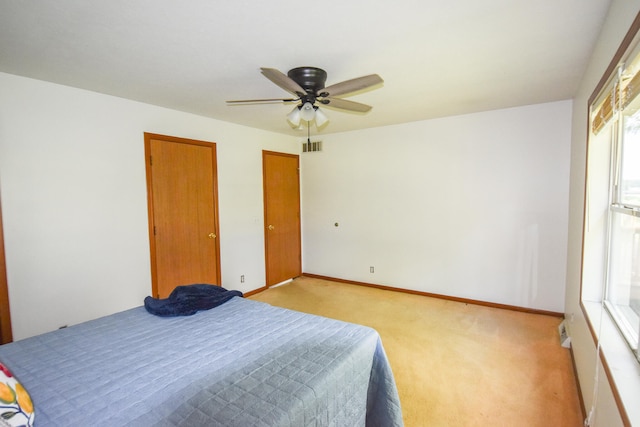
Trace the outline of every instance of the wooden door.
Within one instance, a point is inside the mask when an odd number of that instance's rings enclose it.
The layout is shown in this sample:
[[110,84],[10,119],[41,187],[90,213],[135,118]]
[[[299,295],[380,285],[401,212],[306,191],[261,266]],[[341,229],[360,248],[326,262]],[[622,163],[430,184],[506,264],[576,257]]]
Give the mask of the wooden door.
[[264,192],[265,234],[266,284],[270,286],[301,275],[301,244],[300,211],[299,162],[299,156],[295,155],[263,151],[263,178]]
[[0,344],[4,344],[12,341],[12,330],[8,292],[8,285],[6,269],[3,228],[2,217],[2,209],[0,204]]
[[218,230],[216,166],[216,146],[212,143],[145,133],[145,149],[147,156],[147,170],[152,278],[152,287],[153,295],[158,298],[166,298],[176,286],[200,283],[220,285],[220,266]]

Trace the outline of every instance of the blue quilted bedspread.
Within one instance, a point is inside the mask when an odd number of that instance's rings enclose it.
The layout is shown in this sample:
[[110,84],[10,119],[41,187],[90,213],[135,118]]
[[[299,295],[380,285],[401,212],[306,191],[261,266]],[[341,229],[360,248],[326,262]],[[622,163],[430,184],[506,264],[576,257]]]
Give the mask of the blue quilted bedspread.
[[23,384],[34,401],[36,426],[292,426],[402,426],[401,409],[393,376],[377,332],[370,328],[274,307],[266,304],[235,297],[221,306],[186,317],[156,317],[140,307],[60,330],[1,346],[0,358]]

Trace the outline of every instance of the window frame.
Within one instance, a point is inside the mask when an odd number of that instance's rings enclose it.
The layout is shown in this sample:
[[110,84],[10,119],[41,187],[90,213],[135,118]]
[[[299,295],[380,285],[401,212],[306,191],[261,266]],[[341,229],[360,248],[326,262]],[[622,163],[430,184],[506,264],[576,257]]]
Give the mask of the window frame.
[[631,425],[631,419],[640,419],[640,409],[637,405],[637,397],[640,393],[640,362],[630,350],[625,340],[601,302],[597,301],[602,292],[602,283],[599,290],[593,287],[591,282],[602,281],[604,272],[595,267],[589,276],[585,274],[585,268],[592,260],[593,255],[584,251],[587,238],[593,240],[594,236],[588,234],[590,217],[589,182],[588,178],[590,170],[589,155],[592,138],[591,122],[592,118],[590,107],[603,100],[598,99],[611,82],[611,78],[622,60],[630,52],[635,40],[640,39],[640,13],[638,13],[601,78],[595,87],[585,106],[588,112],[585,123],[588,137],[587,141],[583,222],[582,248],[580,274],[580,298],[579,305],[596,348],[596,384],[598,376],[597,371],[602,369],[605,375],[624,425]]
[[[628,102],[612,114],[611,151],[610,156],[611,162],[609,182],[609,202],[607,212],[607,226],[605,267],[606,271],[603,296],[603,302],[604,306],[637,359],[640,361],[639,345],[640,341],[640,317],[631,307],[616,303],[615,299],[618,285],[613,278],[618,272],[613,271],[619,260],[619,255],[615,247],[618,243],[616,234],[623,228],[618,222],[640,217],[639,206],[625,204],[623,200],[622,181],[624,170],[623,166],[624,154],[627,142],[627,136],[625,114],[626,109],[632,102]],[[640,54],[636,48],[640,45],[640,41],[630,54],[635,59],[640,58]],[[633,285],[630,283],[627,291],[629,295]],[[623,71],[624,64],[618,70]],[[640,75],[639,70],[636,75]],[[622,75],[621,71],[617,75]],[[636,100],[639,95],[635,95]]]
[[[588,110],[588,131],[585,212],[585,226],[582,245],[583,255],[581,286],[581,304],[585,299],[585,254],[589,255],[601,253],[601,264],[604,271],[602,282],[596,285],[591,281],[590,287],[599,286],[601,297],[599,302],[604,308],[618,329],[637,361],[640,362],[640,313],[632,307],[632,290],[634,286],[631,273],[627,281],[623,280],[627,268],[633,269],[636,265],[631,258],[626,265],[619,249],[620,239],[624,237],[623,223],[626,217],[631,222],[640,217],[640,205],[625,204],[622,191],[624,150],[630,142],[626,127],[630,109],[638,114],[638,100],[640,100],[640,37],[637,27],[632,38],[627,34],[628,42],[620,46],[619,54],[611,63],[597,88],[589,99]],[[587,241],[590,223],[589,210],[594,207],[600,217],[604,216],[603,247],[598,247],[599,243],[591,243],[593,237]],[[601,189],[595,194],[598,201],[592,205],[590,201],[590,187],[595,183]],[[590,166],[601,167],[608,162],[608,175],[601,172],[591,173]],[[603,201],[603,183],[599,182],[607,179],[606,208]],[[609,153],[605,154],[596,148],[597,144],[607,144]],[[596,151],[600,153],[595,157],[591,155]],[[620,299],[627,300],[627,304],[621,303]],[[593,291],[591,296],[588,300],[593,302]]]

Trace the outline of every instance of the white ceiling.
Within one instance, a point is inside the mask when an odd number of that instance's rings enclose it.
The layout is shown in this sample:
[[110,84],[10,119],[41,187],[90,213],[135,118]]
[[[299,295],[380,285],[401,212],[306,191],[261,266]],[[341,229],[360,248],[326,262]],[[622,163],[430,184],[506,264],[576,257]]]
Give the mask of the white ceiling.
[[611,0],[384,0],[325,0],[316,2],[284,0],[108,0],[52,0],[34,1],[0,0],[0,71],[68,85],[285,134],[306,136],[306,131],[293,130],[284,119],[293,106],[282,104],[227,106],[224,100],[289,97],[287,93],[260,74],[260,67],[276,68],[284,72],[298,66],[318,66],[328,72],[327,85],[375,72],[385,80],[383,87],[348,98],[374,107],[367,115],[324,110],[331,121],[320,131],[312,128],[312,133],[330,133],[573,98],[609,6]]

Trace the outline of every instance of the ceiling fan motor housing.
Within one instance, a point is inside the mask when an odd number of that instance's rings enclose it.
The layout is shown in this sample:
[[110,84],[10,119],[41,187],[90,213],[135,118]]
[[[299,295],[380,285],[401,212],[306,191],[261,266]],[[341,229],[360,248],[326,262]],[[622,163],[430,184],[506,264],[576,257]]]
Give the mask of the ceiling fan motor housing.
[[315,67],[297,67],[299,68],[294,68],[288,71],[287,75],[299,85],[306,90],[307,93],[315,96],[319,90],[324,89],[327,76],[326,71]]

